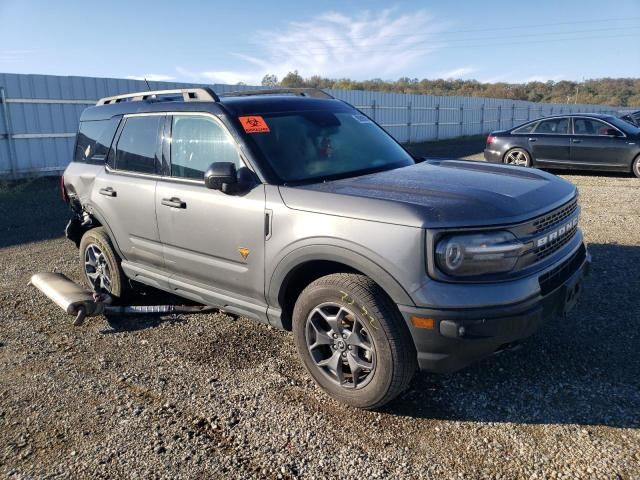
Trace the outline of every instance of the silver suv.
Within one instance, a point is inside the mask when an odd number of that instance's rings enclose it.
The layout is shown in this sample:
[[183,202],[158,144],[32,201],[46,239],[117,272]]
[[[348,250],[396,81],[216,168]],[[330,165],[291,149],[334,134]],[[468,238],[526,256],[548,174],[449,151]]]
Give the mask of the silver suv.
[[316,382],[334,398],[360,408],[376,408],[388,402],[408,386],[416,370],[451,372],[508,347],[536,331],[547,318],[573,307],[590,261],[578,224],[579,210],[575,185],[542,171],[456,160],[425,161],[414,157],[361,111],[316,89],[247,91],[218,96],[207,88],[135,93],[101,100],[82,114],[73,161],[64,173],[62,189],[73,211],[66,235],[78,245],[86,279],[92,287],[122,300],[137,282],[293,332],[300,359]]

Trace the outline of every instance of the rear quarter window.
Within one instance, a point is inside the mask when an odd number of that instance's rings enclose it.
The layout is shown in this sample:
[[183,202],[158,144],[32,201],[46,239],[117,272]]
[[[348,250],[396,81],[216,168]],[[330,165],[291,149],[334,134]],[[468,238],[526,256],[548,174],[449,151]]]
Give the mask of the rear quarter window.
[[114,136],[120,121],[120,117],[112,117],[111,119],[92,121],[86,121],[80,122],[79,131],[77,135],[74,156],[74,162],[103,164],[106,162],[107,156]]

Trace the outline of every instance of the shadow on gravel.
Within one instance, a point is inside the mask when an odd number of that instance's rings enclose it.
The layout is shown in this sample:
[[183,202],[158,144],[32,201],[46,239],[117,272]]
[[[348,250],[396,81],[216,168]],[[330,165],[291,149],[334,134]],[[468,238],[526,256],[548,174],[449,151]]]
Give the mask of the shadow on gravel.
[[429,158],[457,158],[481,155],[483,154],[486,142],[486,135],[476,137],[466,137],[462,138],[412,144],[404,145],[413,155],[422,156]]
[[69,209],[61,198],[59,188],[59,177],[45,177],[36,179],[22,181],[9,185],[0,185],[0,248],[44,240],[63,236],[66,222],[69,216]]
[[165,323],[172,324],[178,324],[185,323],[186,319],[180,315],[169,315],[165,316],[155,315],[140,315],[136,316],[126,315],[128,316],[120,315],[114,316],[110,315],[105,317],[110,328],[101,331],[101,333],[107,335],[125,332],[132,332],[152,328],[156,328]]
[[592,275],[588,278],[579,304],[569,316],[550,320],[538,334],[524,342],[522,349],[497,355],[450,376],[423,374],[417,376],[410,390],[387,407],[387,413],[403,416],[477,422],[509,422],[525,424],[575,424],[633,428],[640,427],[640,382],[637,377],[640,370],[640,298],[637,294],[640,290],[640,246],[624,246],[612,244],[590,244],[589,248],[594,260]]

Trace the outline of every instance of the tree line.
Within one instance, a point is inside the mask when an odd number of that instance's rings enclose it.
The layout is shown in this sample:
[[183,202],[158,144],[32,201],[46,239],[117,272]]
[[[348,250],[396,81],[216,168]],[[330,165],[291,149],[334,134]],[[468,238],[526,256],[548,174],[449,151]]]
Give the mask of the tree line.
[[344,78],[340,79],[333,79],[316,76],[304,78],[296,70],[289,73],[280,80],[274,75],[265,75],[261,85],[291,88],[300,87],[310,87],[324,89],[365,90],[395,93],[418,94],[449,96],[468,96],[487,97],[550,103],[574,103],[608,105],[619,107],[640,107],[640,78],[612,78],[590,79],[579,82],[566,80],[541,82],[535,81],[524,83],[483,83],[476,80],[446,79],[422,79],[403,77],[396,80],[375,79],[359,81]]

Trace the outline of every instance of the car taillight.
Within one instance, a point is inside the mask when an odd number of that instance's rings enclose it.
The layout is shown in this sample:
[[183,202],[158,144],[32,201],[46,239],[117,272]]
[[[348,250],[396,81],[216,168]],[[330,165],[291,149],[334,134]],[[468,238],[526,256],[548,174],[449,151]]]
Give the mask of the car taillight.
[[64,182],[64,176],[61,176],[60,179],[60,185],[61,195],[63,202],[68,203],[68,198],[65,187]]
[[491,144],[495,142],[498,139],[494,136],[490,135],[487,138],[486,142],[487,144]]

